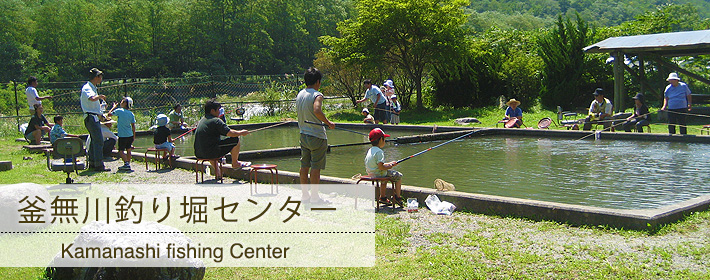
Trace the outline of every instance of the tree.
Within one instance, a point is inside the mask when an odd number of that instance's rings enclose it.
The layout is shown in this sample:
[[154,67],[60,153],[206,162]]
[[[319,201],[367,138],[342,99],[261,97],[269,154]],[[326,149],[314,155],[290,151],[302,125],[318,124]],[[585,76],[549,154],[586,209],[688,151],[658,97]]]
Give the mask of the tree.
[[588,100],[580,97],[584,94],[592,91],[584,78],[587,70],[585,56],[582,49],[589,44],[590,30],[586,22],[578,15],[575,23],[568,17],[559,16],[554,28],[540,37],[538,53],[543,62],[542,87],[540,98],[542,105],[548,108],[553,108],[558,105],[567,106],[580,104],[581,100]]
[[342,61],[334,58],[328,50],[322,50],[316,54],[316,59],[313,65],[320,70],[328,78],[323,80],[329,83],[324,85],[322,91],[328,95],[343,95],[348,97],[354,106],[356,106],[356,100],[360,99],[360,95],[364,90],[362,84],[364,78],[362,66],[356,63],[345,63]]
[[323,42],[333,49],[336,57],[346,61],[353,60],[358,61],[369,67],[373,68],[382,63],[389,64],[403,71],[408,79],[415,83],[416,101],[416,108],[423,108],[422,85],[423,77],[433,66],[453,61],[460,56],[465,44],[464,32],[462,26],[466,20],[463,9],[468,3],[464,0],[363,0],[356,3],[357,17],[342,23],[338,28],[343,38],[326,37]]

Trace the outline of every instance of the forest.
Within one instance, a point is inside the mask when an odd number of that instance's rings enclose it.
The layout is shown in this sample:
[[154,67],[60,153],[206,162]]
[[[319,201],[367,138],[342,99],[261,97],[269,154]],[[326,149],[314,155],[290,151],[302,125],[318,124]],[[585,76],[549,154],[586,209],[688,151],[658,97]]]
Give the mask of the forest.
[[[488,106],[501,95],[547,106],[560,102],[574,105],[575,97],[549,100],[545,96],[556,96],[553,84],[565,75],[574,75],[574,89],[578,92],[611,84],[610,65],[603,63],[607,57],[583,54],[577,48],[614,36],[706,29],[710,26],[710,7],[702,0],[675,1],[671,4],[659,1],[563,0],[488,0],[476,1],[454,0],[184,0],[46,0],[42,1],[0,0],[0,80],[4,84],[13,80],[22,83],[29,75],[37,76],[41,82],[73,81],[82,80],[90,67],[105,69],[107,78],[180,77],[188,74],[225,75],[301,73],[309,65],[321,66],[329,79],[325,90],[332,94],[347,95],[359,93],[358,83],[365,75],[377,81],[389,78],[396,79],[405,106]],[[576,63],[577,73],[560,72],[558,66],[567,63]],[[699,68],[708,63],[701,55],[685,66]],[[393,51],[414,43],[411,54]],[[554,57],[550,48],[570,52],[562,57]],[[577,34],[574,40],[559,34]],[[657,77],[668,75],[657,69]]]

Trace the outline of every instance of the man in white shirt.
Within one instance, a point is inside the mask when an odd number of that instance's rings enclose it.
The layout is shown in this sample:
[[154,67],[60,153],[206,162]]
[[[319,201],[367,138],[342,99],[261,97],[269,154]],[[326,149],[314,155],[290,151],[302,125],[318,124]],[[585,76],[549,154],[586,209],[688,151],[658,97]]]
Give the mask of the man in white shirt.
[[[106,100],[106,96],[98,94],[97,85],[101,83],[103,79],[103,72],[96,68],[92,68],[90,71],[90,79],[81,89],[80,103],[85,116],[84,123],[92,139],[103,139],[101,128],[100,117],[102,114],[100,100]],[[110,171],[110,169],[106,168],[103,163],[103,141],[92,141],[90,146],[87,147],[89,167],[96,171],[102,172],[105,171]]]
[[29,105],[29,111],[31,115],[35,114],[34,104],[42,104],[41,100],[49,99],[53,98],[50,96],[40,97],[36,88],[37,84],[38,86],[37,78],[33,76],[29,76],[27,83],[27,87],[25,92],[27,97],[28,107]]

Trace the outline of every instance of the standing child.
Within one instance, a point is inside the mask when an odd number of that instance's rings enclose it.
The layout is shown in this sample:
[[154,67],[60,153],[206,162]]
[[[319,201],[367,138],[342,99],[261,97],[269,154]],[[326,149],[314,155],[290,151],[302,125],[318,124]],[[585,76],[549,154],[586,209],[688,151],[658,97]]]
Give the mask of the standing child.
[[399,124],[400,122],[400,117],[399,115],[401,111],[401,104],[398,102],[396,94],[391,96],[392,106],[392,111],[390,124]]
[[369,134],[369,140],[371,141],[372,147],[369,149],[365,158],[365,164],[366,170],[369,176],[373,176],[379,178],[387,178],[395,182],[394,194],[392,203],[388,200],[385,187],[380,188],[379,202],[387,205],[394,203],[403,208],[403,202],[401,196],[401,183],[402,173],[391,169],[399,164],[395,161],[384,163],[384,153],[382,149],[385,145],[385,138],[391,136],[386,134],[379,128],[374,128]]
[[[171,132],[169,128],[167,128],[168,121],[168,117],[163,114],[159,114],[156,119],[158,127],[154,135],[154,143],[156,149],[168,149],[170,158],[175,158],[174,152],[175,148],[174,141],[171,137]],[[167,155],[162,159],[165,161],[169,160],[168,155]]]
[[77,135],[69,134],[64,131],[63,126],[63,116],[59,115],[58,115],[53,118],[54,122],[55,123],[50,132],[50,141],[52,144],[58,139],[60,139],[66,137],[80,137]]
[[130,110],[133,104],[133,100],[129,97],[125,97],[120,103],[120,108],[116,109],[112,109],[109,113],[109,115],[113,115],[117,117],[118,145],[119,154],[124,163],[125,164],[117,169],[121,170],[131,171],[130,163],[131,159],[131,154],[133,147],[133,143],[135,139],[135,116]]

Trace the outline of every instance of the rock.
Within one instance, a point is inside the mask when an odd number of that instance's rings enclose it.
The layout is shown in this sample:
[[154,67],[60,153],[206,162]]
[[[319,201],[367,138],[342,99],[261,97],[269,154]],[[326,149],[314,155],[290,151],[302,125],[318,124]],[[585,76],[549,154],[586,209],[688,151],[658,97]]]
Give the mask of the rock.
[[0,171],[7,171],[12,169],[13,168],[12,163],[11,161],[0,161]]
[[464,125],[472,123],[482,123],[477,119],[472,117],[469,117],[465,118],[459,118],[455,120],[456,123],[462,125]]
[[86,264],[86,260],[63,258],[61,252],[57,254],[51,264],[45,270],[48,279],[121,279],[144,280],[160,280],[165,279],[198,280],[204,278],[205,272],[204,262],[197,258],[168,258],[167,244],[183,247],[187,244],[192,244],[197,247],[189,238],[173,227],[153,222],[137,224],[129,221],[125,222],[108,224],[104,222],[93,222],[82,227],[81,234],[74,239],[73,248],[82,247],[124,247],[157,247],[160,255],[158,259],[121,259],[120,267],[104,267],[100,264],[116,264],[118,260],[105,259],[95,260]]
[[[43,228],[48,225],[51,220],[49,218],[51,199],[49,193],[45,187],[34,183],[20,183],[22,184],[6,185],[0,189],[0,213],[4,213],[0,217],[0,226],[3,232],[18,232],[35,231]],[[26,221],[37,221],[42,223],[23,223]],[[22,209],[26,209],[23,211],[17,211]]]

